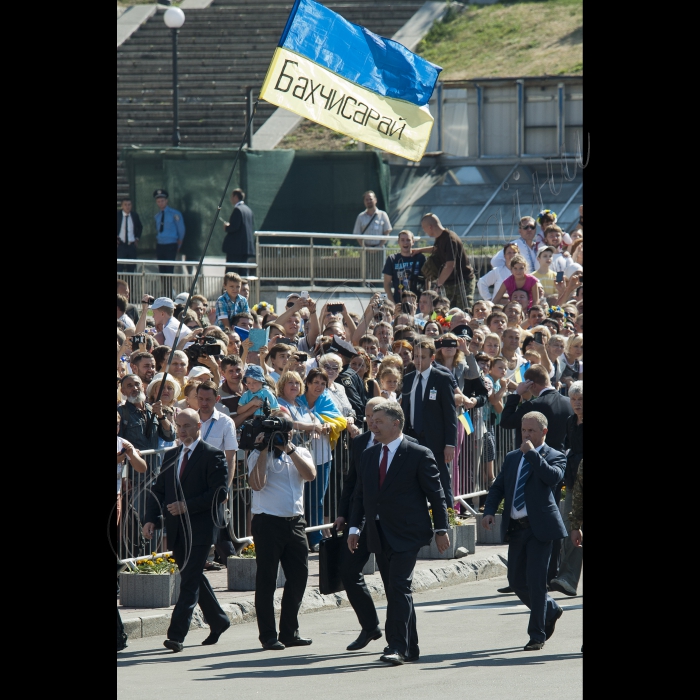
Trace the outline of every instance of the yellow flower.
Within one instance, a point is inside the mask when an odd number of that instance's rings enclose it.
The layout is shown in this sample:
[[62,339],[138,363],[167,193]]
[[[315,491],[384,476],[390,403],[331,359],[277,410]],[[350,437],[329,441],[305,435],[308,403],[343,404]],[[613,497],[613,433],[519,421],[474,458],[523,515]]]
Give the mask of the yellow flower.
[[147,562],[149,566],[153,567],[154,565],[153,561],[150,560]]
[[168,561],[170,563],[175,563],[175,562],[174,558],[169,558]]
[[157,552],[152,552],[152,555],[150,556],[155,557],[157,554]]
[[156,561],[158,563],[163,563],[163,559],[161,558],[157,558]]
[[170,574],[173,574],[175,571],[174,567],[170,569]]

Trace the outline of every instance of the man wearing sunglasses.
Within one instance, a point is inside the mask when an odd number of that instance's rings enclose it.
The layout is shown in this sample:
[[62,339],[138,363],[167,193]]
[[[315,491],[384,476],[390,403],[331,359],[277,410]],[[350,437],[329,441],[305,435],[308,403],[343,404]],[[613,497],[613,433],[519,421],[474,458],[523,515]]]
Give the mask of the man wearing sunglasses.
[[[535,240],[537,232],[537,227],[534,217],[526,216],[519,221],[519,237],[511,242],[518,246],[519,254],[523,256],[528,263],[530,273],[538,269],[537,254],[537,244]],[[491,260],[492,267],[503,267],[506,263],[503,250],[500,250]]]

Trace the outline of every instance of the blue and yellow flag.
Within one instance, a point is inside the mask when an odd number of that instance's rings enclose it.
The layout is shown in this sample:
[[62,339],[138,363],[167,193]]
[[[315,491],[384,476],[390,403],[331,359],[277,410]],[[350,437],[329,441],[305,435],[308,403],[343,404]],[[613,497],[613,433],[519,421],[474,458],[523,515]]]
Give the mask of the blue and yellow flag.
[[459,415],[458,418],[462,424],[467,435],[471,435],[474,431],[473,423],[470,416],[468,412],[466,412]]
[[264,100],[360,141],[413,161],[420,161],[427,146],[433,123],[427,104],[431,96],[441,68],[414,54],[397,42],[379,36],[360,26],[352,24],[339,15],[313,0],[296,0],[267,73],[260,96]]
[[531,364],[530,362],[526,362],[518,367],[515,372],[513,376],[513,381],[520,383],[524,381],[524,374],[529,368]]

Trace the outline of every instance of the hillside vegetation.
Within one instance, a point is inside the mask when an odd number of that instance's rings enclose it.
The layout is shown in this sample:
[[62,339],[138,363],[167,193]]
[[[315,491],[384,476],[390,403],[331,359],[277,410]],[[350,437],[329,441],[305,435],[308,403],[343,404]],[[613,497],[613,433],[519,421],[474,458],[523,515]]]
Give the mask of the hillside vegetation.
[[445,20],[433,26],[416,50],[418,54],[444,68],[439,78],[444,81],[476,78],[579,74],[583,73],[583,0],[525,0],[521,2],[487,5],[469,5],[461,12],[451,10]]

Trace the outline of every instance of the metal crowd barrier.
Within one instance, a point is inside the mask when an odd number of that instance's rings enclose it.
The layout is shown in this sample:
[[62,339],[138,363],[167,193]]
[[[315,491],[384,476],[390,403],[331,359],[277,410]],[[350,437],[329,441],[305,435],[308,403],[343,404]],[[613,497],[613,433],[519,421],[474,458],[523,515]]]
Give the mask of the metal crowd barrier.
[[[126,462],[124,476],[129,478],[122,488],[122,509],[120,525],[119,555],[121,559],[131,559],[147,555],[154,551],[162,551],[168,546],[163,531],[158,529],[154,538],[148,542],[142,536],[140,519],[145,511],[146,490],[154,481],[160,470],[164,453],[176,447],[141,451],[150,467],[144,476],[132,471]],[[452,489],[455,496],[463,495],[464,502],[456,501],[455,509],[465,516],[478,512],[479,500],[488,491],[490,484],[486,458],[486,426],[480,413],[483,409],[472,409],[470,413],[475,430],[468,436],[459,422],[458,435],[455,460],[452,467]],[[310,533],[329,528],[337,517],[344,479],[348,472],[350,461],[349,444],[351,440],[346,430],[341,435],[334,449],[326,487],[320,469],[316,480],[306,484],[305,506],[306,532]],[[252,536],[251,524],[252,516],[251,510],[252,490],[248,482],[248,451],[239,450],[235,459],[235,472],[226,504],[226,526],[233,541]],[[493,475],[497,477],[506,454],[515,449],[515,430],[494,428],[495,442],[495,456],[493,462]],[[312,440],[306,436],[298,442],[313,454]],[[322,515],[311,505],[319,501],[324,487]]]

